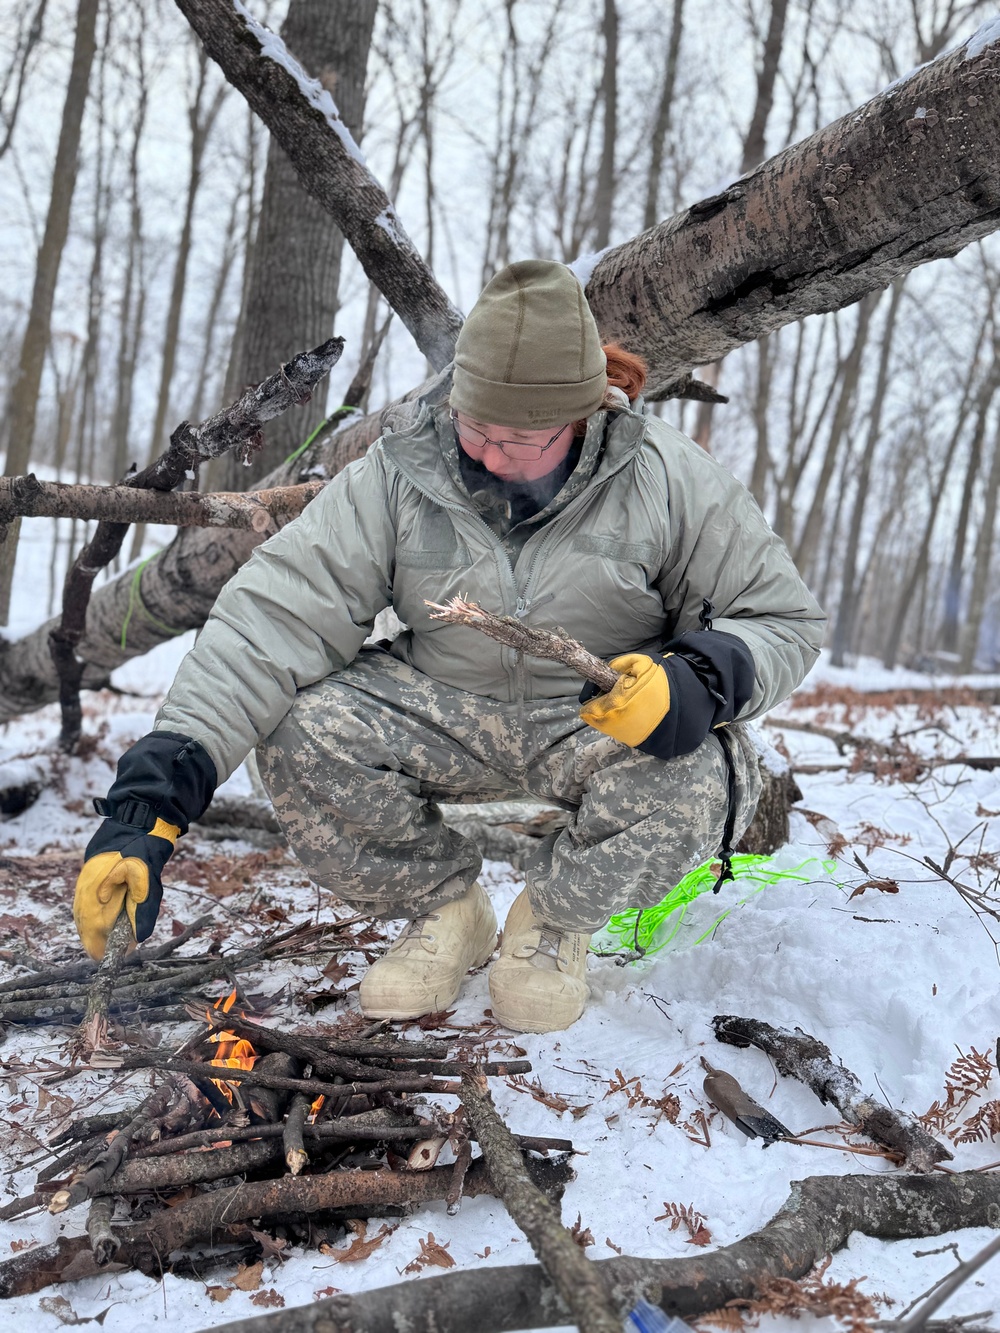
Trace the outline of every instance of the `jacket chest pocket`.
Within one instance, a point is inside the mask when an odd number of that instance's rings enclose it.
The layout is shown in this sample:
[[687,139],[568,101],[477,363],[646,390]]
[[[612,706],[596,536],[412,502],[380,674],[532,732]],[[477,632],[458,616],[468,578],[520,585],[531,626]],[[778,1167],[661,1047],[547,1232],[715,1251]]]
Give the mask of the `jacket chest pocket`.
[[441,602],[460,593],[470,592],[469,578],[474,562],[465,542],[459,535],[446,512],[436,510],[420,512],[410,530],[400,534],[395,554],[395,574],[393,582],[393,603],[399,617],[411,627],[427,621],[430,614],[424,600]]
[[666,619],[662,599],[653,582],[662,560],[662,552],[656,543],[632,542],[600,534],[577,533],[570,542],[570,550],[551,604],[545,608],[548,615],[599,656],[612,656],[632,650],[663,635]]

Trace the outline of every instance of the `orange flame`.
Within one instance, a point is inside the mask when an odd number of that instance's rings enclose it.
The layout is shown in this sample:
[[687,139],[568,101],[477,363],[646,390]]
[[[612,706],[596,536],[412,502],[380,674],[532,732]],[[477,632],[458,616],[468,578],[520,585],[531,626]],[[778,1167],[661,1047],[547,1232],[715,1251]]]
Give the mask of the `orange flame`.
[[[211,1065],[237,1069],[252,1070],[258,1057],[254,1047],[247,1039],[237,1037],[235,1032],[227,1030],[214,1032],[206,1039],[211,1043],[220,1046],[217,1055],[209,1062]],[[235,987],[230,995],[217,1001],[213,1008],[228,1015],[238,997]],[[233,1091],[230,1085],[220,1080],[211,1080],[231,1104],[234,1099]],[[206,1018],[211,1023],[211,1011],[206,1011]]]
[[321,1094],[311,1104],[307,1118],[307,1122],[311,1124],[315,1122],[325,1102],[325,1096]]

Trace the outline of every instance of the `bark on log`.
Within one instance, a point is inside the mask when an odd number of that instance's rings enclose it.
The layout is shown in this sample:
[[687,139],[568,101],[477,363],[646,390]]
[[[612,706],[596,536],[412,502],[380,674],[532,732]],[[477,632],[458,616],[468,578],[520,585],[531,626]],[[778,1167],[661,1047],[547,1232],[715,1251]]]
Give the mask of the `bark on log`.
[[[966,1227],[996,1227],[1000,1221],[1000,1176],[970,1172],[936,1177],[899,1175],[815,1177],[793,1184],[787,1202],[762,1230],[706,1255],[663,1260],[628,1257],[593,1261],[607,1295],[618,1308],[631,1309],[641,1297],[659,1303],[666,1312],[688,1318],[717,1310],[731,1300],[754,1298],[764,1277],[802,1278],[827,1254],[842,1249],[854,1231],[885,1240],[923,1238]],[[404,1311],[408,1333],[496,1333],[525,1328],[547,1328],[570,1322],[570,1314],[538,1265],[517,1265],[498,1268],[481,1268],[397,1284],[352,1296],[343,1295],[259,1318],[217,1326],[216,1333],[397,1333]],[[0,1265],[0,1295],[5,1283]]]
[[611,251],[599,261],[585,289],[602,334],[644,356],[651,366],[650,397],[673,395],[694,366],[718,360],[736,347],[813,313],[843,308],[923,263],[953,254],[1000,226],[1000,158],[985,146],[1000,137],[1000,35],[991,29],[992,40],[973,39],[894,84],[860,108],[782,152],[724,190]]
[[[617,337],[650,362],[652,391],[681,390],[688,370],[810,313],[844,307],[922,263],[950,255],[1000,225],[1000,160],[988,147],[1000,137],[1000,42],[993,40],[967,60],[969,44],[927,65],[828,128],[781,153],[729,188],[613,249],[599,261],[586,287],[602,336]],[[133,618],[126,647],[121,646],[122,626],[133,597],[131,572],[101,588],[90,602],[86,634],[76,652],[87,664],[82,685],[99,689],[114,667],[176,634],[203,624],[218,592],[256,545],[254,534],[188,528],[143,572],[138,591],[151,619]],[[0,643],[0,721],[45,705],[56,697],[56,680],[46,644],[51,622],[14,644]],[[342,144],[324,121],[322,150],[303,147],[303,182],[315,198],[333,200],[341,188]],[[335,436],[309,461],[330,477],[366,449],[381,427],[374,414]],[[284,91],[312,125],[324,120],[289,79]],[[182,8],[208,13],[210,0],[183,0]],[[268,485],[288,484],[287,468],[268,476]],[[388,231],[374,240],[391,248]]]
[[287,487],[277,487],[251,492],[207,492],[136,489],[127,485],[103,486],[40,481],[32,474],[15,477],[0,477],[0,527],[14,516],[62,517],[130,524],[142,523],[246,529],[266,535],[297,515],[320,491],[325,483],[318,481]]
[[877,1143],[902,1155],[909,1170],[922,1173],[932,1171],[937,1163],[952,1159],[953,1154],[908,1113],[891,1109],[875,1098],[863,1093],[860,1082],[852,1072],[836,1062],[827,1046],[799,1029],[791,1031],[774,1027],[758,1020],[719,1015],[712,1019],[716,1038],[724,1043],[740,1047],[752,1045],[766,1053],[774,1062],[779,1072],[806,1084],[823,1102],[834,1105],[844,1118]]

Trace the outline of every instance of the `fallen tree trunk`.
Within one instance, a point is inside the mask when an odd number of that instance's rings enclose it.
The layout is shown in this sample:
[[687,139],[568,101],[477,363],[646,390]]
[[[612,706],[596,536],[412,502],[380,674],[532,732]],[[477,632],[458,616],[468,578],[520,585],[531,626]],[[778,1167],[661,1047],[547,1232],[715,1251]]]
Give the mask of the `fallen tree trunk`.
[[[854,1230],[884,1240],[919,1239],[966,1227],[996,1226],[1000,1213],[1000,1177],[971,1171],[950,1176],[820,1176],[794,1183],[787,1202],[762,1230],[710,1254],[689,1258],[660,1260],[625,1257],[592,1262],[610,1302],[623,1315],[642,1298],[655,1300],[667,1311],[685,1318],[721,1309],[729,1300],[753,1298],[765,1277],[802,1278],[827,1254],[843,1248]],[[221,1326],[220,1333],[397,1333],[404,1312],[409,1333],[501,1333],[508,1330],[551,1327],[568,1323],[572,1317],[537,1264],[495,1268],[481,1268],[389,1286],[353,1296],[339,1295],[313,1304]]]
[[[777,156],[725,190],[606,253],[591,274],[585,290],[604,337],[617,337],[651,364],[651,396],[682,392],[690,369],[811,313],[844,307],[920,264],[951,255],[1000,226],[1000,159],[988,146],[1000,137],[1000,40],[973,42],[932,62],[835,123]],[[187,529],[144,571],[134,592],[132,570],[98,591],[90,601],[86,634],[75,651],[87,664],[82,685],[99,688],[115,666],[204,621],[220,589],[260,539],[255,534]],[[0,643],[0,722],[55,699],[57,683],[46,645],[51,622],[15,644]],[[324,151],[311,154],[303,184],[322,203],[342,190],[343,147],[334,128],[290,78],[282,108],[288,124],[271,132],[293,138],[305,122],[325,126]],[[374,414],[335,435],[307,457],[310,468],[330,477],[365,450],[380,431],[380,418]],[[403,257],[406,280],[424,284],[423,270],[410,266],[412,246],[401,232],[394,263]],[[182,8],[218,17],[218,0],[184,0]],[[134,617],[125,644],[121,627],[137,594],[149,617]],[[301,464],[269,474],[266,485],[284,485],[303,469]],[[391,246],[390,233],[375,226],[377,245]],[[453,341],[458,328],[447,314],[441,325]],[[229,68],[226,74],[250,100],[249,91]]]

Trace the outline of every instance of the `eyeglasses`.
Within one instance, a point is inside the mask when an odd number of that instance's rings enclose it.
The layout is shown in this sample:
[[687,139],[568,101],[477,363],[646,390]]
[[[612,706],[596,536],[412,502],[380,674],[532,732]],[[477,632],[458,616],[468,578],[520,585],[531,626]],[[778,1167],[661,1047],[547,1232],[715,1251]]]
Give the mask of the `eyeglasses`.
[[452,408],[450,416],[456,434],[468,449],[482,450],[491,444],[498,448],[507,456],[513,459],[523,461],[537,461],[547,449],[551,447],[565,431],[566,425],[561,426],[545,445],[537,445],[521,441],[501,440],[492,440],[481,431],[459,422],[456,410]]

